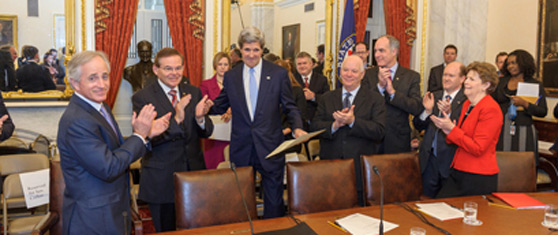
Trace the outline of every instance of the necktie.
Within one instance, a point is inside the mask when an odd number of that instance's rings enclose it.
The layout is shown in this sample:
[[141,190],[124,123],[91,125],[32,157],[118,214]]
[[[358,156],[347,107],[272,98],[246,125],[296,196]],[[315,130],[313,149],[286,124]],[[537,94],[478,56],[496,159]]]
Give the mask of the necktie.
[[308,88],[309,87],[308,78],[309,77],[304,77],[304,82],[305,88]]
[[[390,103],[391,98],[389,92],[388,94],[387,90],[384,90],[384,96],[386,103]],[[391,74],[392,70],[390,68],[389,72],[390,70],[390,77],[389,75],[388,79],[393,80]]]
[[450,95],[446,95],[445,97],[447,102],[451,102],[452,99]]
[[100,110],[102,115],[105,119],[107,122],[111,127],[116,135],[118,136],[118,133],[113,123],[112,122],[111,117],[110,115],[104,107],[105,106],[101,106],[101,108]]
[[254,118],[258,95],[258,89],[257,82],[255,76],[255,72],[254,68],[250,68],[250,81],[249,85],[250,93],[250,97],[252,113],[252,118]]
[[168,93],[168,94],[172,99],[171,103],[174,109],[176,107],[177,103],[177,98],[176,94],[177,94],[176,90],[170,90]]
[[[438,135],[441,130],[440,129],[436,129],[436,130],[432,144],[432,154],[435,156],[437,156],[437,147]],[[451,102],[451,96],[446,94],[445,99],[447,102]],[[443,114],[441,110],[439,113],[439,117],[443,117]]]
[[351,104],[350,97],[353,95],[349,92],[346,92],[345,94],[345,98],[343,100],[343,109],[348,108],[350,108]]

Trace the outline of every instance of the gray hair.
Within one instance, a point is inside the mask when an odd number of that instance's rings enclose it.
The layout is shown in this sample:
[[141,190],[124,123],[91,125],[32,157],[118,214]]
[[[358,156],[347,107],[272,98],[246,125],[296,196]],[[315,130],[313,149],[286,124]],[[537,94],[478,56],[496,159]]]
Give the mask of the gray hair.
[[[110,63],[105,53],[101,51],[83,51],[74,55],[68,63],[68,79],[76,82],[80,82],[81,76],[81,67],[95,58],[98,57],[102,58],[106,65],[109,73],[110,73]],[[72,87],[74,89],[73,84]]]
[[355,58],[355,61],[357,57],[358,59],[358,60],[361,66],[357,66],[360,68],[359,71],[359,72],[363,72],[365,71],[365,67],[364,63],[361,58],[357,55],[355,54],[353,54],[349,56],[344,59],[341,66],[342,69],[348,59],[351,58]]
[[265,45],[265,41],[264,34],[257,28],[253,26],[251,26],[244,28],[240,33],[238,39],[238,43],[241,49],[242,47],[243,49],[244,43],[249,43],[258,42],[260,43],[260,47],[263,49]]
[[390,47],[392,50],[396,50],[397,55],[399,52],[400,47],[400,43],[398,39],[391,35],[386,34],[386,35],[379,37],[386,37],[384,38],[388,39]]

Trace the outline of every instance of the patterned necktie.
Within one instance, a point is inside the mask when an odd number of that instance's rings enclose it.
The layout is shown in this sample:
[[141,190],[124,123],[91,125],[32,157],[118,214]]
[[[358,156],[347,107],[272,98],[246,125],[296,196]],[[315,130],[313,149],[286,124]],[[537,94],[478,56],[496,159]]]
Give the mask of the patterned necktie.
[[447,102],[451,102],[452,99],[450,95],[446,95],[445,97]]
[[304,78],[304,82],[305,88],[308,88],[309,86],[308,78],[306,75]]
[[348,108],[350,108],[351,104],[350,97],[353,95],[349,92],[346,92],[345,95],[345,97],[343,101],[343,109]]
[[118,133],[111,119],[111,117],[110,115],[104,107],[102,105],[100,110],[102,115],[105,119],[107,122],[111,127],[115,134],[118,136]]
[[250,97],[252,113],[252,118],[256,117],[255,116],[255,111],[257,102],[258,94],[258,89],[257,82],[255,76],[255,72],[254,68],[250,68],[250,81],[249,85],[250,93]]
[[172,99],[171,103],[174,109],[176,107],[177,103],[177,97],[176,93],[177,94],[176,90],[170,90],[168,93]]

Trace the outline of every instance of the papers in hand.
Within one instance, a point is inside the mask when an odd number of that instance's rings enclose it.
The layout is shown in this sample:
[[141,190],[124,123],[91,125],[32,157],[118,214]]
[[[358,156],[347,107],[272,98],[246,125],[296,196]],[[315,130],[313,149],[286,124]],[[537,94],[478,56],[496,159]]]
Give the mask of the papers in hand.
[[307,141],[307,140],[324,132],[326,130],[324,129],[322,130],[317,131],[309,133],[308,133],[299,137],[298,138],[285,141],[269,154],[265,157],[266,159],[274,156],[281,153],[290,148],[297,145]]
[[[379,230],[379,226],[380,220],[369,216],[358,213],[353,214],[340,219],[336,220],[336,223],[353,235],[371,235],[378,234]],[[400,226],[393,223],[388,222],[384,220],[384,232],[387,232]]]
[[518,84],[517,92],[516,96],[518,96],[522,98],[530,103],[536,104],[539,98],[539,84],[534,83],[530,83],[520,82]]
[[231,126],[232,120],[228,121],[230,122],[225,122],[221,119],[221,115],[209,115],[209,117],[214,125],[214,129],[212,135],[208,138],[211,139],[225,141],[230,141],[231,131]]
[[426,214],[439,220],[443,221],[460,218],[463,218],[464,214],[463,211],[451,206],[444,202],[438,202],[434,203],[416,203],[416,205],[419,209],[418,210]]

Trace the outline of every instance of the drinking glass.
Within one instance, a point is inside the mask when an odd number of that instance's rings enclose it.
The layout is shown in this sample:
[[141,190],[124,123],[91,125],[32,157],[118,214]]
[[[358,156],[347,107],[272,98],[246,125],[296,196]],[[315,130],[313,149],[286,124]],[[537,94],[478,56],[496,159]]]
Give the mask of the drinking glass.
[[426,234],[426,230],[420,227],[412,227],[410,231],[410,235],[424,235]]
[[464,203],[464,215],[463,222],[468,225],[479,226],[477,225],[482,225],[482,221],[481,221],[477,219],[478,205],[477,203],[470,201],[468,201]]
[[552,228],[558,229],[558,205],[554,204],[555,205],[547,205],[545,209],[545,213],[544,218],[543,225],[547,227]]

